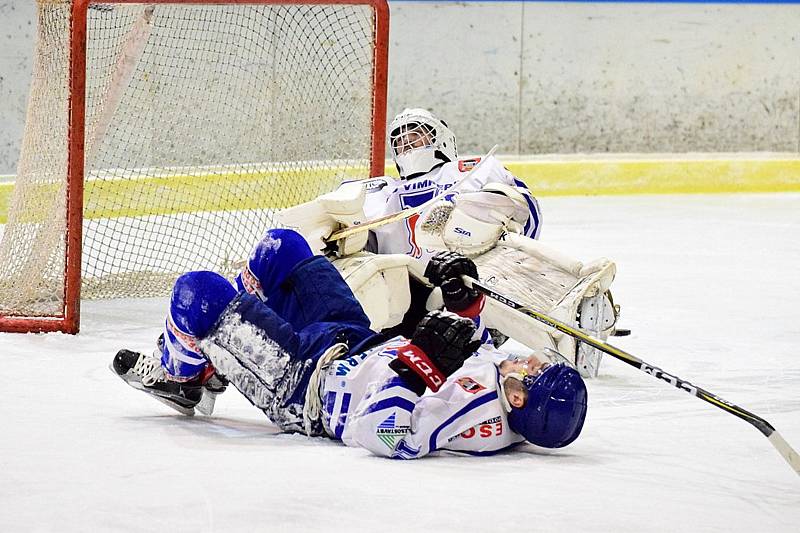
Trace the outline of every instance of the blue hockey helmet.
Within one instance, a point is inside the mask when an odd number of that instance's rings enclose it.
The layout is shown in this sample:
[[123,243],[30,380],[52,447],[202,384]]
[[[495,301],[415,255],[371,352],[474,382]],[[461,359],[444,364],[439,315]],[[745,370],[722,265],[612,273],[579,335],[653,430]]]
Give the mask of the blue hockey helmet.
[[269,229],[253,249],[241,274],[241,282],[248,293],[255,294],[265,302],[286,278],[291,270],[300,262],[314,255],[305,239],[295,231],[287,229]]
[[508,417],[510,429],[524,437],[529,442],[547,448],[559,448],[568,445],[578,437],[584,424],[587,407],[587,390],[582,378],[577,371],[563,364],[548,366],[539,376],[528,375],[521,380],[528,393],[525,405],[520,408],[512,407]]
[[182,275],[177,279],[173,288],[170,304],[170,320],[181,332],[196,338],[201,338],[205,336],[237,293],[233,285],[221,275],[210,271],[192,271]]

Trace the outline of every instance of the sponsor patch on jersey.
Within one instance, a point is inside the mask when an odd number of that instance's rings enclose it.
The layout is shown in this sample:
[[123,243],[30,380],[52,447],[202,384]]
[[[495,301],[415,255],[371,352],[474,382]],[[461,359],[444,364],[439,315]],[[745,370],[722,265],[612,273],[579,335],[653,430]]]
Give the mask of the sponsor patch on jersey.
[[476,165],[480,162],[481,158],[476,158],[472,159],[458,160],[458,170],[461,172],[465,172],[469,171]]
[[388,418],[381,422],[376,431],[376,437],[390,449],[394,450],[398,440],[404,437],[411,428],[408,426],[396,426],[396,412],[393,412]]
[[365,192],[373,192],[381,189],[389,183],[386,180],[378,178],[379,179],[374,179],[368,180],[364,182]]
[[457,384],[468,393],[475,394],[485,389],[485,387],[471,378],[472,377],[461,377],[456,380]]

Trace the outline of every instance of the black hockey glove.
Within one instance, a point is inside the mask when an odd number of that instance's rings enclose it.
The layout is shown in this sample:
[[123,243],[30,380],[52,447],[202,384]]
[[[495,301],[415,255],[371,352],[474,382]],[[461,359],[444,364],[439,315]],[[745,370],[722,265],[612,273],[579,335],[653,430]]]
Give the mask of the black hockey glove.
[[465,275],[478,280],[477,268],[472,260],[458,253],[449,251],[439,253],[430,260],[426,268],[425,275],[433,285],[441,286],[443,299],[447,310],[457,313],[462,316],[473,318],[479,314],[482,307],[483,297],[477,290],[467,287],[460,276]]
[[458,253],[449,251],[445,251],[438,253],[430,259],[425,271],[424,276],[435,286],[440,286],[446,281],[452,278],[456,278],[460,279],[463,274],[478,280],[478,274],[476,266],[472,260]]
[[476,328],[472,320],[442,311],[431,311],[419,323],[411,339],[410,343],[398,350],[398,356],[389,366],[406,382],[413,391],[420,395],[424,393],[426,386],[435,392],[443,385],[447,377],[460,368],[465,360],[473,354],[480,344],[480,341],[471,341]]

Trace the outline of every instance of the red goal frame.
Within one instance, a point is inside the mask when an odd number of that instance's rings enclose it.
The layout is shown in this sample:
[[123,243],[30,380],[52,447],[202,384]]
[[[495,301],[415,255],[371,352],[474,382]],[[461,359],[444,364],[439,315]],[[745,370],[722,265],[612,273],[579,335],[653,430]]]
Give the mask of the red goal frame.
[[67,180],[67,209],[65,278],[63,314],[47,317],[26,317],[0,316],[0,332],[62,332],[72,334],[78,333],[80,325],[81,274],[85,143],[86,67],[87,33],[87,12],[91,4],[184,4],[207,5],[242,4],[259,5],[263,4],[286,5],[370,5],[374,11],[373,85],[372,112],[373,124],[370,169],[371,176],[383,175],[385,160],[386,99],[388,71],[389,13],[387,0],[212,0],[73,0],[70,24],[69,97]]

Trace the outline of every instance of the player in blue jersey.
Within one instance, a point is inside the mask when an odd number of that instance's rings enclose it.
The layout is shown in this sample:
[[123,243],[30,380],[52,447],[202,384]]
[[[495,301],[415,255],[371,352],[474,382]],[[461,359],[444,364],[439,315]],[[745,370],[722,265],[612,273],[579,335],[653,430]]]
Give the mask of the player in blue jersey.
[[[492,454],[526,440],[544,447],[562,447],[573,441],[581,431],[586,411],[586,388],[576,370],[560,365],[547,365],[530,358],[496,364],[475,356],[474,321],[445,311],[433,311],[422,319],[410,339],[402,337],[387,339],[369,330],[369,320],[336,269],[325,258],[314,256],[304,239],[291,230],[270,230],[254,249],[241,276],[242,292],[216,273],[194,271],[181,276],[175,284],[158,357],[122,350],[114,357],[113,370],[133,387],[145,391],[188,415],[223,389],[228,381],[283,430],[342,439],[345,444],[367,448],[376,454],[399,458],[417,458],[440,449]],[[431,277],[454,286],[458,271],[451,262]]]

